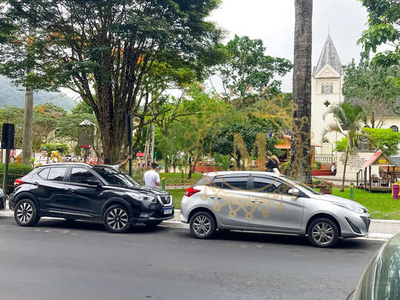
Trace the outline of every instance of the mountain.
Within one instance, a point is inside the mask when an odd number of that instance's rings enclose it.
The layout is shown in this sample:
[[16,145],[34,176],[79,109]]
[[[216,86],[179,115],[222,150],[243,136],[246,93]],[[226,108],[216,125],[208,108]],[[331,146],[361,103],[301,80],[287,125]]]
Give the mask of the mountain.
[[[15,106],[20,108],[24,108],[25,100],[25,91],[23,87],[13,85],[9,79],[3,76],[0,76],[0,107],[11,106]],[[34,106],[43,104],[48,102],[52,103],[69,111],[77,104],[73,99],[61,92],[59,93],[40,91],[34,94]]]

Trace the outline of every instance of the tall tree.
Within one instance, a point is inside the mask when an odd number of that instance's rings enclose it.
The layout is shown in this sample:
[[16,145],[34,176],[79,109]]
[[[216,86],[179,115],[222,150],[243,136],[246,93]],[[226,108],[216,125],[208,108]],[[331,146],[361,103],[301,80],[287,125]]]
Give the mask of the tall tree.
[[291,176],[296,179],[308,184],[312,184],[311,169],[312,152],[311,143],[311,76],[312,60],[312,28],[313,0],[295,0],[294,62],[293,81],[293,101],[296,106],[293,115],[292,142],[291,143]]
[[361,62],[357,67],[353,60],[349,65],[345,67],[345,72],[343,88],[343,94],[345,98],[353,104],[360,105],[366,114],[366,127],[379,128],[385,124],[385,115],[399,114],[400,110],[397,99],[400,97],[400,88],[396,84],[396,78],[400,77],[400,71],[398,67],[388,66],[390,67],[374,65],[368,62]]
[[[214,63],[216,48],[222,32],[216,28],[215,24],[205,20],[219,4],[219,0],[174,0],[170,1],[158,0],[135,1],[131,0],[35,0],[35,16],[29,10],[32,0],[9,0],[5,15],[15,22],[27,23],[34,18],[37,29],[35,40],[37,63],[35,64],[36,74],[31,80],[37,83],[38,88],[65,86],[78,93],[85,102],[92,107],[99,124],[104,154],[115,161],[119,155],[124,144],[125,124],[125,113],[130,112],[140,120],[147,114],[154,98],[147,96],[147,92],[142,86],[155,63],[166,63],[176,66],[182,65],[189,66],[194,70],[198,78],[204,77],[204,68]],[[6,54],[1,56],[3,73],[18,80],[20,71],[25,62],[25,57],[18,56],[18,39],[11,39],[8,45],[2,49]]]
[[239,98],[242,100],[251,100],[253,93],[262,94],[267,87],[269,94],[276,96],[280,91],[281,81],[275,78],[277,76],[284,76],[292,69],[292,65],[290,61],[286,59],[277,57],[273,57],[265,54],[266,49],[261,39],[251,39],[246,36],[242,37],[236,36],[226,44],[224,54],[226,55],[224,63],[216,67],[217,72],[221,77],[224,89],[224,93],[226,97],[232,95],[233,98]]
[[[368,55],[371,51],[376,54],[373,60],[374,63],[387,66],[394,65],[398,66],[400,63],[400,29],[399,25],[400,19],[400,2],[397,0],[360,0],[366,8],[368,12],[368,29],[364,31],[358,42],[363,45],[366,54]],[[389,49],[383,52],[376,52],[379,45],[390,45]]]
[[354,152],[357,146],[357,139],[362,129],[363,122],[365,118],[365,114],[361,106],[353,105],[347,102],[344,102],[334,106],[331,106],[328,110],[324,115],[324,117],[330,114],[334,115],[335,123],[328,125],[324,130],[324,134],[331,132],[336,132],[341,134],[345,137],[347,142],[345,150],[344,165],[342,184],[341,191],[344,191],[344,186],[348,159],[350,154]]

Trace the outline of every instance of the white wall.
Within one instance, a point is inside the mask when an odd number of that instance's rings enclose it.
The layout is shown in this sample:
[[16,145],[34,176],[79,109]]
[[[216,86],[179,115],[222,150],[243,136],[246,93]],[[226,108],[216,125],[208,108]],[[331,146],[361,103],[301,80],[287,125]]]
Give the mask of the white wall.
[[[312,142],[322,146],[323,131],[329,126],[327,125],[334,123],[334,119],[332,115],[327,115],[324,121],[323,115],[333,105],[339,104],[343,98],[341,93],[342,87],[343,77],[328,65],[312,78],[312,105],[311,120]],[[332,154],[332,144],[334,148],[334,142],[342,138],[341,134],[334,133],[330,133],[324,136],[329,140],[329,145],[325,145],[320,148],[316,148],[316,154]],[[333,83],[333,93],[329,94],[321,94],[321,85],[324,83],[329,83]],[[326,107],[324,103],[328,100],[330,102],[330,106]]]

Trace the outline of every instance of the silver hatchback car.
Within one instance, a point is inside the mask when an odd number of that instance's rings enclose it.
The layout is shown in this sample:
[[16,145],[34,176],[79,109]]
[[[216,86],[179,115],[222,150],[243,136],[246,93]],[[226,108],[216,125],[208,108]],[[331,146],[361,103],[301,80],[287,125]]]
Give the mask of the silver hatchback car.
[[234,230],[261,231],[307,236],[312,244],[319,247],[331,247],[337,243],[339,237],[347,238],[367,236],[370,223],[370,217],[366,208],[356,202],[336,196],[320,194],[304,184],[292,180],[282,175],[267,172],[249,171],[212,172],[202,177],[194,187],[187,189],[181,201],[181,221],[190,224],[191,234],[197,238],[210,238],[217,229],[221,230],[230,229]]

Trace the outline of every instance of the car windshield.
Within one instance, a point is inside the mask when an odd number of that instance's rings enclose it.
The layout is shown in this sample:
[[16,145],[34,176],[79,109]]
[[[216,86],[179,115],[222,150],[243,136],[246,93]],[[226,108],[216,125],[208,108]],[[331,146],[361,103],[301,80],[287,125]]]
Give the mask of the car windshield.
[[139,186],[139,184],[129,176],[125,174],[118,171],[111,167],[95,167],[96,172],[110,185],[116,186],[131,187],[135,187]]
[[290,179],[286,176],[281,175],[280,177],[285,179],[287,181],[291,183],[296,186],[300,186],[302,188],[315,195],[320,195],[320,193],[316,191],[307,185],[304,184],[298,181]]

